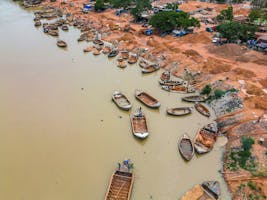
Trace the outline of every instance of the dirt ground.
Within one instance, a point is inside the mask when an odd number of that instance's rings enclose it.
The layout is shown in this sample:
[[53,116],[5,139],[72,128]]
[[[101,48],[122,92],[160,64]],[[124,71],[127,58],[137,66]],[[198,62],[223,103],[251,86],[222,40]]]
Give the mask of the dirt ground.
[[[138,53],[142,52],[142,56],[151,61],[158,62],[162,68],[170,70],[173,75],[179,76],[186,68],[194,72],[201,72],[201,77],[198,83],[199,89],[205,85],[213,82],[217,80],[226,80],[227,84],[231,84],[241,91],[240,94],[244,101],[243,116],[241,120],[238,120],[237,125],[241,124],[255,117],[255,115],[260,116],[267,112],[267,97],[266,93],[267,83],[267,55],[262,53],[247,49],[246,47],[235,44],[228,44],[221,46],[215,46],[212,42],[213,34],[206,32],[204,28],[215,25],[208,25],[201,23],[201,28],[195,28],[194,33],[180,38],[169,35],[162,37],[156,34],[149,36],[145,36],[142,32],[143,28],[140,24],[132,23],[132,18],[128,12],[116,17],[115,10],[111,9],[98,13],[91,11],[87,14],[82,13],[83,4],[88,2],[88,0],[69,0],[72,4],[62,4],[62,0],[52,3],[48,0],[42,5],[55,7],[60,9],[66,14],[70,13],[72,18],[82,20],[92,28],[98,31],[101,35],[101,39],[115,45],[120,49],[126,49],[132,52]],[[191,12],[201,8],[202,9],[208,8],[212,11],[206,15],[210,17],[215,16],[223,9],[227,8],[227,5],[189,1],[179,6],[180,9],[187,12]],[[238,171],[236,175],[238,180],[233,180],[233,174],[225,174],[225,178],[233,194],[235,194],[236,189],[241,183],[245,182],[252,176],[246,172],[242,172]],[[233,4],[235,16],[243,15],[248,16],[249,11],[246,4]],[[233,131],[236,125],[229,128],[229,142],[228,146],[233,146],[235,141],[231,142],[236,136]],[[263,184],[265,194],[267,194],[267,177],[261,177],[254,180],[260,184]],[[152,4],[161,5],[172,1],[170,0],[158,0]],[[256,157],[260,157],[256,152],[262,148],[257,144],[254,148]],[[124,31],[125,26],[129,28],[129,31]],[[244,81],[245,85],[239,83],[240,80]],[[266,137],[266,132],[261,132]],[[225,118],[231,117],[227,115]],[[238,197],[233,199],[240,199]],[[238,178],[239,174],[241,178]]]

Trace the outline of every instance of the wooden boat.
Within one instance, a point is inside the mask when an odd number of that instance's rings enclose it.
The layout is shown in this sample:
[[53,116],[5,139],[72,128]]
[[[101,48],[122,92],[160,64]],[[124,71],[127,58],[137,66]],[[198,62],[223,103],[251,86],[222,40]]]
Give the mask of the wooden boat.
[[190,190],[179,199],[181,200],[219,200],[221,197],[221,192],[219,182],[215,181],[206,181],[201,184],[198,184],[196,185]]
[[180,85],[176,85],[170,86],[166,85],[162,85],[161,88],[164,90],[171,92],[175,92],[186,93],[188,92],[188,88],[186,86]]
[[217,139],[218,133],[216,121],[205,126],[199,130],[195,137],[194,142],[194,146],[197,153],[202,154],[211,151]]
[[186,115],[191,114],[192,111],[191,110],[189,107],[180,107],[176,108],[173,108],[167,109],[167,113],[170,115],[177,116],[182,116]]
[[99,49],[95,48],[93,50],[93,55],[96,55],[94,56],[99,55],[100,55],[101,51]]
[[56,36],[55,37],[59,35],[57,31],[49,30],[48,29],[48,34],[52,36]]
[[142,73],[151,73],[156,71],[160,69],[160,65],[158,64],[150,64],[152,65],[148,65],[147,67],[141,69]]
[[159,84],[161,85],[170,86],[175,86],[182,85],[183,84],[183,80],[176,80],[178,81],[170,80],[164,80],[166,81],[159,80]]
[[202,103],[196,103],[194,106],[197,111],[201,114],[207,117],[210,117],[210,112],[208,108]]
[[129,57],[129,52],[126,50],[122,50],[120,53],[121,57],[124,59],[128,59]]
[[82,51],[87,52],[91,52],[93,48],[94,47],[89,46],[87,47]]
[[100,45],[104,45],[104,42],[102,40],[96,39],[92,41],[94,42],[92,43]]
[[116,49],[112,50],[108,55],[108,57],[114,57],[118,55],[119,51]]
[[137,54],[129,54],[128,63],[131,64],[135,64],[136,63],[138,59]]
[[112,95],[112,99],[116,105],[120,108],[124,110],[130,110],[132,106],[130,102],[126,96],[120,92],[118,91],[114,91]]
[[64,31],[68,31],[69,29],[67,25],[62,25],[61,29]]
[[58,40],[57,42],[57,46],[62,48],[66,48],[67,47],[67,43],[66,42],[62,40]]
[[168,69],[168,71],[163,72],[160,77],[161,80],[164,81],[169,81],[170,79],[171,73]]
[[110,48],[112,47],[104,46],[102,52],[103,54],[107,54],[110,53],[112,49]]
[[136,112],[132,114],[131,119],[131,123],[133,135],[141,139],[142,139],[146,138],[149,134],[147,125],[146,118],[144,114],[141,110],[141,106]]
[[123,68],[127,67],[126,61],[122,58],[118,58],[118,62],[117,66],[121,68]]
[[191,96],[183,97],[182,100],[188,102],[202,102],[206,101],[207,97],[200,95],[193,95]]
[[121,164],[119,164],[119,166],[117,170],[112,174],[104,200],[130,200],[132,189],[134,181],[134,176],[132,172],[128,163],[130,161],[125,161]]
[[147,106],[151,108],[159,108],[160,106],[160,105],[159,101],[145,92],[140,90],[135,90],[135,96],[136,98]]
[[202,183],[201,186],[209,196],[216,200],[220,199],[221,195],[220,185],[218,181],[206,181]]
[[189,136],[186,134],[185,134],[180,138],[178,146],[180,154],[181,154],[184,159],[188,161],[191,160],[194,154],[194,148],[193,143]]
[[34,26],[37,27],[41,26],[41,21],[35,21]]
[[147,68],[149,64],[148,61],[147,61],[143,58],[141,58],[139,62],[139,66],[142,68]]

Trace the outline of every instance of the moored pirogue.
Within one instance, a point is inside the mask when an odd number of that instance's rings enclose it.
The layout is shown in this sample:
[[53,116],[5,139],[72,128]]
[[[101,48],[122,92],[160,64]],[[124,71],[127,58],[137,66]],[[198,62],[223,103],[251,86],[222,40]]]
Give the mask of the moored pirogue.
[[208,108],[207,109],[207,105],[206,107],[203,103],[197,103],[194,105],[196,110],[201,114],[207,117],[210,117],[210,112]]
[[156,99],[147,93],[141,90],[137,90],[136,88],[135,92],[135,96],[136,98],[147,106],[151,108],[159,108],[160,106],[160,102]]
[[178,148],[180,153],[184,159],[188,161],[191,160],[194,155],[194,148],[193,143],[191,139],[187,134],[183,134],[183,135],[180,139],[178,144]]
[[178,116],[182,116],[186,115],[191,114],[191,109],[188,107],[179,107],[175,108],[170,108],[166,110],[169,115]]
[[120,108],[124,110],[130,110],[132,106],[130,102],[126,96],[120,92],[118,91],[114,91],[112,95],[112,99],[116,105]]
[[130,53],[129,55],[128,62],[130,64],[135,64],[137,62],[138,58],[137,54]]
[[202,154],[211,151],[217,139],[218,133],[217,124],[215,121],[205,126],[198,131],[195,137],[194,142],[194,146],[197,153]]
[[132,189],[134,181],[134,176],[132,172],[131,173],[132,165],[132,164],[130,160],[126,160],[121,163],[119,163],[118,169],[112,174],[104,200],[130,200]]
[[147,124],[146,118],[140,107],[136,112],[132,114],[131,119],[131,123],[133,135],[141,139],[142,139],[146,138],[149,134]]
[[188,102],[203,102],[207,100],[207,97],[206,96],[198,95],[193,95],[191,96],[183,97],[182,100]]
[[218,200],[221,198],[221,194],[220,185],[218,181],[206,181],[201,184],[199,184],[195,186],[180,198],[180,200]]
[[66,42],[62,40],[58,40],[57,42],[57,46],[63,48],[67,47],[67,43]]

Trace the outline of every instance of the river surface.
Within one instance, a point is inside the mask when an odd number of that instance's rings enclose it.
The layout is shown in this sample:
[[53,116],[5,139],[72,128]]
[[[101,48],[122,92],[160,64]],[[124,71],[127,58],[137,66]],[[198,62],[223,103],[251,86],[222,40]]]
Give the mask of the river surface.
[[[5,0],[0,0],[0,155],[0,200],[103,200],[112,172],[116,169],[118,161],[129,158],[134,162],[135,181],[131,200],[172,200],[177,199],[196,184],[206,180],[217,180],[221,182],[223,200],[230,199],[227,189],[222,177],[218,172],[222,164],[222,154],[223,148],[217,144],[213,151],[203,156],[195,157],[188,163],[184,162],[177,149],[177,142],[180,136],[186,132],[193,137],[199,128],[210,121],[196,112],[187,117],[177,118],[167,116],[165,111],[167,107],[191,105],[180,101],[180,94],[171,94],[160,89],[158,83],[161,71],[148,75],[142,75],[137,65],[132,65],[123,70],[115,66],[115,59],[109,60],[103,54],[95,57],[91,54],[84,54],[82,49],[89,44],[76,42],[80,32],[72,27],[69,32],[60,32],[60,38],[65,40],[69,46],[67,50],[59,49],[56,45],[56,38],[43,34],[41,29],[35,28],[33,24],[33,13],[25,10],[11,1]],[[129,117],[129,113],[119,110],[111,100],[111,94],[114,89],[119,89],[127,95],[134,105],[133,111],[141,105],[147,117],[150,136],[142,142],[132,136]],[[159,99],[162,105],[159,111],[148,109],[134,99],[134,90],[138,88],[145,90]]]

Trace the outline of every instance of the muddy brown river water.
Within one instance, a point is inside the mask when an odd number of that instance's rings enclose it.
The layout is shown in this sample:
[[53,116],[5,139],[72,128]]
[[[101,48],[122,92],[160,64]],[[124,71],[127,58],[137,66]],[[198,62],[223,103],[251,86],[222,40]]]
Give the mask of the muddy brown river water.
[[[178,153],[177,142],[180,136],[186,132],[193,137],[199,128],[210,121],[196,112],[189,116],[178,118],[166,116],[166,107],[192,105],[180,101],[181,94],[171,94],[160,89],[158,83],[161,71],[148,75],[142,75],[137,65],[128,66],[125,70],[115,66],[115,59],[108,60],[103,54],[95,57],[91,54],[84,54],[82,49],[89,44],[76,42],[80,32],[72,27],[69,32],[60,32],[60,38],[66,40],[69,46],[66,51],[57,47],[55,38],[43,34],[41,29],[35,28],[33,24],[33,13],[25,10],[12,1],[0,0],[0,161],[0,200],[100,200],[104,197],[110,177],[118,162],[129,157],[134,163],[135,181],[131,200],[172,200],[177,199],[196,184],[206,180],[217,180],[221,182],[223,200],[231,199],[222,177],[218,172],[222,165],[222,149],[217,143],[213,151],[203,156],[194,157],[191,162],[186,163]],[[129,117],[129,113],[119,110],[111,100],[111,94],[114,89],[119,89],[127,95],[134,105],[133,111],[141,105],[147,117],[150,136],[142,142],[132,136]],[[146,108],[134,99],[134,92],[137,88],[145,90],[159,99],[162,105],[159,111]]]

